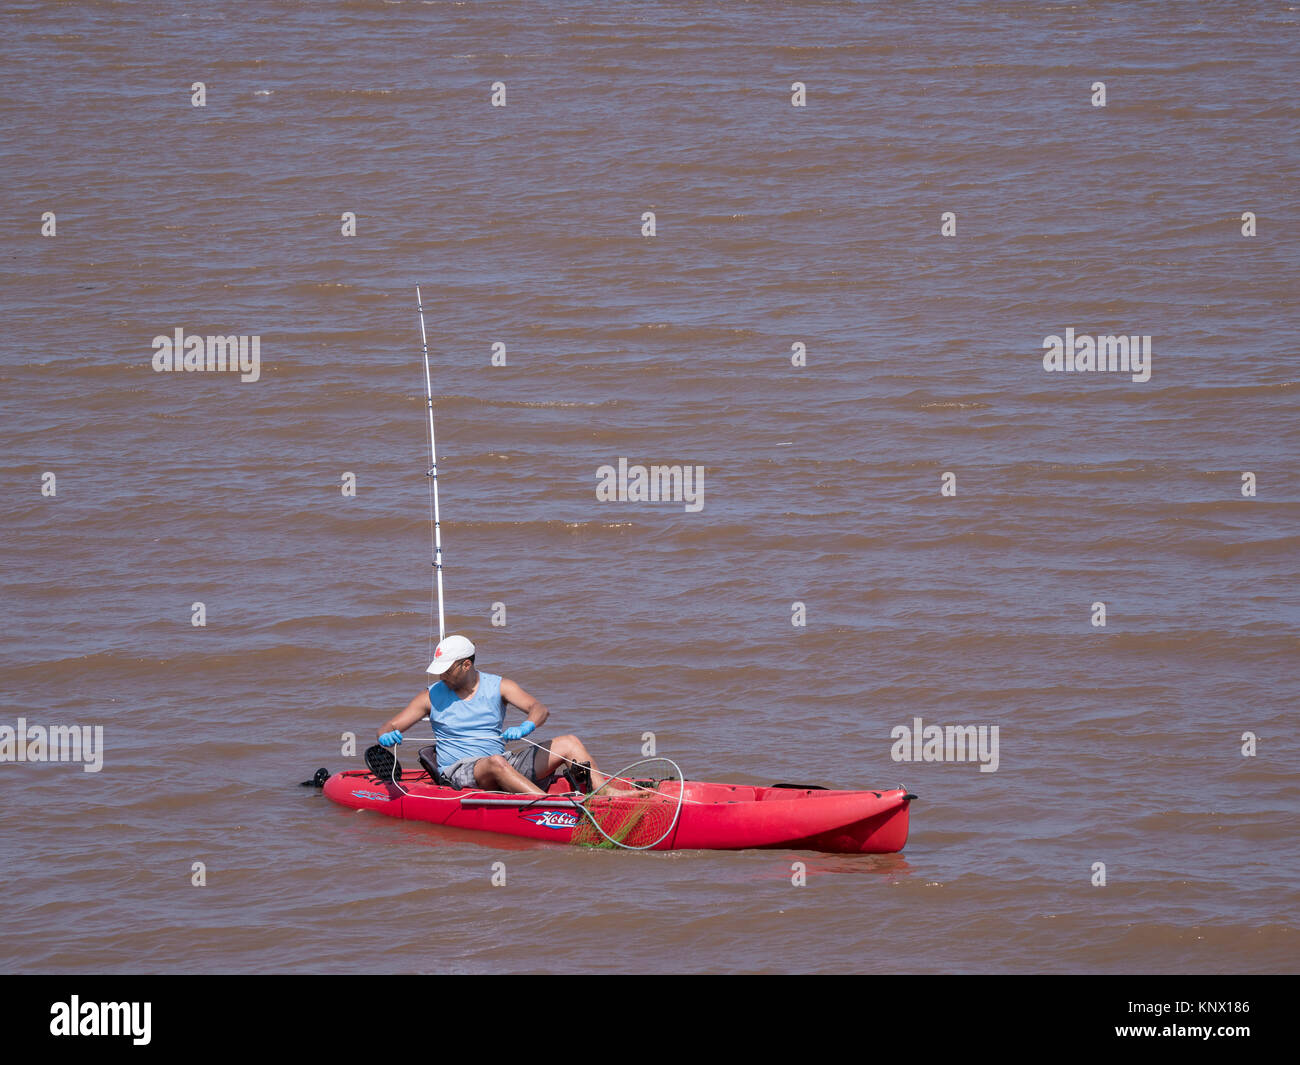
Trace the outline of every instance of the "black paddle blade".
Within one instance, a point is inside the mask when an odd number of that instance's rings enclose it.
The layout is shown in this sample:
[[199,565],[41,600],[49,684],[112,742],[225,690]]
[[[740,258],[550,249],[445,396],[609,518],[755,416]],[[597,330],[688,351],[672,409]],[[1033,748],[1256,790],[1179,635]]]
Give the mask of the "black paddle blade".
[[306,781],[300,782],[301,786],[309,786],[319,788],[323,788],[330,775],[327,769],[323,767],[316,771],[312,779]]
[[381,745],[370,746],[363,754],[367,765],[373,775],[383,782],[392,782],[396,780],[400,780],[402,771],[400,764],[389,750]]

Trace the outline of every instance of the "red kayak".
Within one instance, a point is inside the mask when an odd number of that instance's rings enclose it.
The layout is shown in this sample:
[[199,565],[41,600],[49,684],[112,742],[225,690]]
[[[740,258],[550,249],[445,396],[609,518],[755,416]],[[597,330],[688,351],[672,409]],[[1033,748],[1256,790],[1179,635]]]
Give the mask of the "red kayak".
[[787,785],[761,787],[676,780],[643,781],[635,793],[587,797],[565,790],[567,782],[560,780],[543,796],[446,788],[433,783],[427,772],[406,770],[398,782],[382,779],[365,769],[334,774],[324,784],[324,795],[350,808],[373,810],[389,816],[553,842],[604,845],[606,841],[640,850],[781,848],[839,853],[893,853],[902,850],[908,835],[910,802],[916,797],[902,789],[846,791]]

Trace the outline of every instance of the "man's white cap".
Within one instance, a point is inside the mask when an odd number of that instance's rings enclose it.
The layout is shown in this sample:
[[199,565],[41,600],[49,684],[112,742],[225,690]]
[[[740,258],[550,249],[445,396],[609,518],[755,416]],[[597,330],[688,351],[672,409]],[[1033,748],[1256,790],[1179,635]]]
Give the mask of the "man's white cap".
[[434,659],[428,667],[427,672],[436,675],[440,675],[448,669],[457,661],[475,655],[475,646],[466,638],[459,635],[453,635],[447,637],[439,643],[435,651]]

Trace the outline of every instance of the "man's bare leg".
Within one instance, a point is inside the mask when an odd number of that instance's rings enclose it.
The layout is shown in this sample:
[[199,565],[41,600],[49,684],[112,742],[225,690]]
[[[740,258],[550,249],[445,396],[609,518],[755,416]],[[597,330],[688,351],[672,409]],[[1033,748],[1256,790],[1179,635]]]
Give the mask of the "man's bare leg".
[[[551,741],[548,750],[539,750],[536,757],[535,770],[539,779],[544,779],[551,774],[562,770],[574,762],[585,762],[590,764],[593,790],[601,788],[607,781],[614,780],[599,772],[595,761],[580,740],[573,734],[558,737]],[[630,786],[616,780],[605,789],[605,793],[636,790]]]
[[544,794],[542,789],[515,770],[504,756],[496,755],[480,759],[474,765],[475,782],[480,788],[518,793]]

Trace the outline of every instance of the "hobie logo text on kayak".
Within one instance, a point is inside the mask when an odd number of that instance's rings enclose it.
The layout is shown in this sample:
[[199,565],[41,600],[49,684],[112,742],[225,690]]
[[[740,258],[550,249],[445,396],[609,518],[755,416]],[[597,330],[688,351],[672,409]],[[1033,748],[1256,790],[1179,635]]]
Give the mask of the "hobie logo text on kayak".
[[577,826],[578,820],[578,815],[572,812],[560,811],[529,811],[521,815],[524,819],[542,827],[554,829],[573,828]]
[[240,381],[244,383],[256,382],[260,376],[260,336],[185,335],[183,328],[175,327],[172,336],[160,335],[152,339],[153,350],[152,367],[157,372],[232,372],[240,374]]
[[50,1033],[54,1036],[130,1036],[134,1045],[149,1045],[151,1038],[151,1003],[99,1002],[82,1002],[74,994],[68,1002],[56,1002],[51,1005]]
[[889,736],[896,741],[891,750],[891,758],[896,762],[955,762],[980,761],[980,772],[996,772],[999,764],[999,726],[957,726],[923,725],[922,718],[913,718],[912,726],[902,725],[893,728]]
[[0,725],[0,762],[82,762],[84,771],[90,773],[101,771],[103,761],[103,726],[53,726],[28,725],[26,718],[17,718],[16,726]]
[[703,509],[704,467],[700,465],[690,466],[628,465],[628,460],[620,455],[617,466],[603,465],[597,469],[596,497],[598,501],[660,502],[664,501],[683,502],[685,512],[697,512]]
[[1042,361],[1044,369],[1050,372],[1086,372],[1090,371],[1130,373],[1132,382],[1143,383],[1150,379],[1152,367],[1152,337],[1148,335],[1116,336],[1112,335],[1096,336],[1075,333],[1074,327],[1067,327],[1064,337],[1051,334],[1043,339],[1044,354]]

